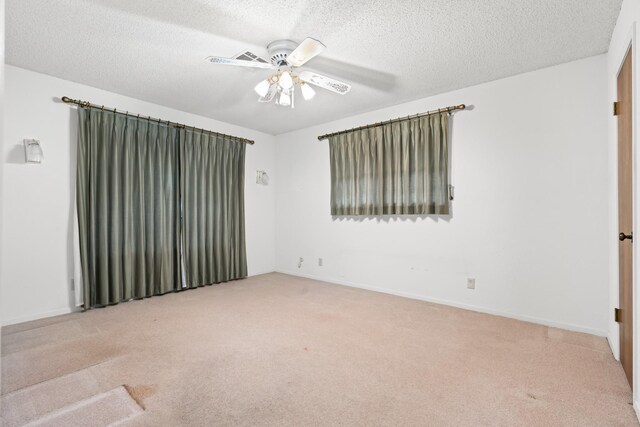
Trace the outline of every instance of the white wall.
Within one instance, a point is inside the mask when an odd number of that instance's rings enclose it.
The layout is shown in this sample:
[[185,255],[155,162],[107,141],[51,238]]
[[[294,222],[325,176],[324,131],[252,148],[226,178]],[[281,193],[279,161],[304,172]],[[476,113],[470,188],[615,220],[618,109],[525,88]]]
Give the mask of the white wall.
[[[634,117],[633,132],[634,158],[633,162],[634,168],[634,234],[638,236],[638,226],[640,219],[640,175],[638,157],[640,152],[637,148],[637,137],[638,97],[640,90],[638,86],[640,73],[638,55],[640,48],[636,41],[636,24],[640,17],[640,2],[636,0],[624,0],[615,28],[613,32],[607,57],[607,71],[608,103],[609,108],[617,98],[617,76],[629,46],[633,39],[634,47],[633,66],[633,103]],[[619,325],[614,321],[613,310],[619,304],[618,279],[618,241],[616,237],[620,231],[618,227],[617,190],[617,120],[609,110],[608,119],[609,179],[609,196],[608,205],[610,210],[608,239],[609,247],[609,296],[608,319],[608,339],[615,357],[619,360]],[[634,367],[633,371],[634,393],[634,407],[637,414],[640,408],[638,397],[639,374],[638,369],[640,358],[640,343],[638,337],[638,333],[640,325],[640,316],[634,316]],[[639,260],[640,252],[634,240],[634,270],[633,297],[634,313],[640,313],[640,306],[638,292],[640,280]]]
[[[607,114],[606,55],[601,55],[372,112],[277,136],[277,271],[459,306],[600,335],[607,335],[608,285],[609,275]],[[456,197],[451,218],[332,219],[329,213],[330,179],[327,141],[319,142],[316,137],[321,134],[459,103],[474,105],[472,110],[456,113],[453,122],[452,147],[452,180]],[[476,290],[466,290],[466,277],[477,278]],[[297,267],[298,257],[305,258],[301,268]],[[323,257],[324,266],[318,267],[318,258]]]
[[[56,101],[63,95],[129,111],[162,118],[256,140],[255,145],[247,147],[246,166],[246,228],[249,275],[274,271],[275,219],[275,137],[262,133],[67,81],[6,65],[6,116],[4,156],[4,217],[2,247],[5,257],[1,274],[0,307],[3,313],[3,325],[68,312],[75,302],[71,286],[73,271],[72,217],[74,208],[76,115],[74,108]],[[41,139],[45,158],[42,165],[25,165],[22,140],[26,138]],[[272,178],[269,187],[255,185],[255,173],[257,169],[266,170]]]
[[[256,144],[247,149],[247,239],[250,275],[277,270],[500,314],[602,335],[607,335],[610,228],[607,134],[607,58],[602,55],[372,112],[276,137],[10,66],[6,66],[7,125],[4,130],[5,146],[3,250],[6,258],[1,274],[0,302],[5,324],[66,312],[73,304],[70,281],[73,276],[72,230],[75,123],[73,108],[54,101],[63,95],[256,139]],[[457,103],[473,105],[475,109],[455,114],[453,129],[452,178],[456,191],[452,218],[393,218],[356,220],[333,220],[329,214],[329,172],[327,143],[316,141],[319,134]],[[24,137],[42,140],[46,161],[41,165],[24,165],[22,146]],[[267,169],[272,179],[269,187],[254,185],[255,169]],[[466,277],[477,278],[477,290],[466,290]],[[306,258],[300,270],[296,267],[299,256]],[[317,266],[318,256],[324,259],[324,267]]]

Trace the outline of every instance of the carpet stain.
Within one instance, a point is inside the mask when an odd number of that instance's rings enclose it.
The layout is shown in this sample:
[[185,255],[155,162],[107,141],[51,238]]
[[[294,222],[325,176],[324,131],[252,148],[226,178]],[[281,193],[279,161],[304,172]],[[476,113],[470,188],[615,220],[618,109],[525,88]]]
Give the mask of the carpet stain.
[[146,410],[144,403],[144,400],[155,393],[157,390],[157,385],[147,385],[131,386],[123,383],[123,386],[129,394],[143,410]]
[[537,397],[534,395],[530,393],[527,393],[527,396],[532,399],[535,400],[537,400]]

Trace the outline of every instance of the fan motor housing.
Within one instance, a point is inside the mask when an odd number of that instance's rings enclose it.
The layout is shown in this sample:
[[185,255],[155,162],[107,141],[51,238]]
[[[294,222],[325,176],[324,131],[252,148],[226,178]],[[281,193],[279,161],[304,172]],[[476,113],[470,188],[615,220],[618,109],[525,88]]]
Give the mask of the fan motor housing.
[[286,60],[289,54],[297,47],[297,43],[291,40],[276,40],[268,45],[267,49],[269,56],[270,61],[273,65],[278,66],[287,66]]

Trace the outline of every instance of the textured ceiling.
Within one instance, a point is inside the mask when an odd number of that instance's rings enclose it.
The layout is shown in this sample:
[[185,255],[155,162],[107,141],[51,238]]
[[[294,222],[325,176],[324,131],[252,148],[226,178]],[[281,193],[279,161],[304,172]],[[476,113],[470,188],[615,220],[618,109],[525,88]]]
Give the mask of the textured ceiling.
[[[269,133],[276,134],[407,101],[605,52],[621,5],[622,0],[433,0],[428,1],[350,0],[295,1],[289,0],[181,0],[92,0],[6,0],[6,61],[10,64]],[[351,92],[343,96],[318,89],[316,98],[306,103],[298,95],[295,110],[257,102],[252,86],[269,74],[268,70],[241,69],[208,64],[203,60],[208,55],[231,56],[247,49],[266,58],[266,46],[271,40],[287,38],[299,41],[308,36],[321,40],[327,47],[323,55],[311,60],[306,68],[341,79],[353,85]]]

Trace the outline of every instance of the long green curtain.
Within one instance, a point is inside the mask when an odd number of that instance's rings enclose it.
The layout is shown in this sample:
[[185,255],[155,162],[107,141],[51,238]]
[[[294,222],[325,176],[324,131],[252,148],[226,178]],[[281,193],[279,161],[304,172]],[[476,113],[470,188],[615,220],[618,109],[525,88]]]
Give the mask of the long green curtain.
[[243,277],[247,275],[244,233],[244,144],[129,115],[94,109],[78,108],[77,181],[76,185],[82,283],[85,308],[99,307],[120,302]]
[[331,215],[444,214],[449,214],[449,168],[448,113],[440,113],[349,132],[329,137],[331,178]]
[[107,305],[134,298],[141,298],[180,289],[179,233],[178,129],[155,122],[103,110],[79,108],[78,148],[77,155],[77,200],[81,264],[85,308]]
[[244,220],[244,183],[245,143],[217,135],[185,128],[181,133],[180,152],[181,180],[182,236],[184,259],[186,287],[194,287],[246,277],[247,273]]

